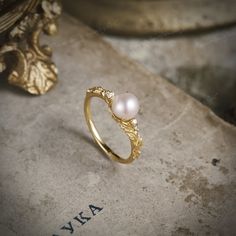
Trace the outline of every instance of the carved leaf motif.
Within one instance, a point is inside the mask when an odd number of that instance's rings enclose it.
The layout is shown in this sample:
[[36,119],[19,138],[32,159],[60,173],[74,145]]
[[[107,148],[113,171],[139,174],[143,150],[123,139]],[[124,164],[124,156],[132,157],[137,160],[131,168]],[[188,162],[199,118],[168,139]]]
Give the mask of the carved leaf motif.
[[39,19],[39,15],[37,14],[32,14],[27,16],[14,28],[13,29],[10,33],[10,35],[9,35],[11,39],[23,39],[21,38],[25,37],[26,33],[33,29],[34,25],[35,25],[37,20]]
[[49,0],[51,1],[47,0],[48,1],[44,0],[43,0],[41,4],[43,10],[46,17],[46,18],[53,19],[59,15],[61,14],[61,6],[58,2],[54,0]]
[[43,94],[47,91],[53,86],[56,81],[56,76],[57,72],[55,68],[54,64],[46,63],[45,62],[41,60],[36,60],[38,61],[31,62],[29,65],[29,71],[28,78],[30,78],[30,81],[28,81],[28,89],[30,93],[35,94]]
[[36,53],[32,50],[25,52],[13,46],[7,48],[8,52],[12,52],[12,55],[15,55],[17,63],[15,67],[9,75],[8,81],[12,84],[22,88],[26,90],[32,94],[36,94],[37,95],[46,93],[54,84],[56,82],[57,74],[57,70],[55,66],[52,62],[45,60],[39,58]]

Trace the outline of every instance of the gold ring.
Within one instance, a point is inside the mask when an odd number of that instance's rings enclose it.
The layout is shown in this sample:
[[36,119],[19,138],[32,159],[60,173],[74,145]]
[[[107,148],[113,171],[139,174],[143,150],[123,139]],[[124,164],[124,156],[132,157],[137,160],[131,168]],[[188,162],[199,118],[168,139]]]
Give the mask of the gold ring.
[[[138,113],[139,107],[138,99],[134,95],[130,93],[126,93],[119,95],[115,96],[113,92],[105,89],[101,87],[94,87],[87,90],[85,99],[84,108],[85,115],[86,121],[90,131],[92,134],[94,139],[99,146],[105,153],[109,158],[115,161],[122,163],[130,163],[134,160],[140,155],[140,151],[142,144],[142,140],[138,132],[137,121],[134,117]],[[103,141],[100,136],[96,128],[92,119],[91,106],[91,98],[94,97],[100,98],[106,102],[112,115],[112,118],[117,122],[127,135],[130,141],[131,147],[131,152],[128,158],[123,158],[118,155],[111,150]]]

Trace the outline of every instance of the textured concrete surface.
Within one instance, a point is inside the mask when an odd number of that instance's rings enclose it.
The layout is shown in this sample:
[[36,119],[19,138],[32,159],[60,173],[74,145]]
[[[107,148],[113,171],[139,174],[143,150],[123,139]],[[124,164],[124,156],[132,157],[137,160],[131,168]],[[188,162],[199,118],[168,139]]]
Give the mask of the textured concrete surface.
[[236,124],[236,103],[235,105],[236,96],[236,27],[229,27],[231,28],[220,29],[208,32],[183,35],[150,38],[142,39],[114,37],[105,37],[115,48],[125,54],[139,62],[152,72],[165,78],[173,83],[209,107],[220,116],[231,123]]
[[[60,35],[46,40],[53,45],[55,60],[60,70],[60,81],[53,91],[42,97],[33,97],[9,86],[1,80],[0,89],[0,235],[8,236],[83,235],[87,236],[100,235],[114,236],[135,235],[139,236],[174,235],[235,235],[236,229],[236,171],[236,128],[218,118],[208,109],[160,77],[151,74],[139,65],[120,55],[96,34],[81,24],[65,15],[61,20]],[[143,151],[140,159],[130,165],[126,166],[111,162],[99,151],[92,141],[83,117],[83,101],[86,89],[95,85],[100,85],[119,93],[126,91],[134,92],[140,99],[142,108],[138,117],[139,125],[144,141]],[[125,140],[119,134],[102,104],[98,103],[94,108],[99,126],[107,140],[118,149],[122,149]],[[83,225],[74,219],[81,211],[92,219]],[[104,208],[94,216],[88,208],[89,204]],[[73,227],[73,234],[67,229],[70,222]]]

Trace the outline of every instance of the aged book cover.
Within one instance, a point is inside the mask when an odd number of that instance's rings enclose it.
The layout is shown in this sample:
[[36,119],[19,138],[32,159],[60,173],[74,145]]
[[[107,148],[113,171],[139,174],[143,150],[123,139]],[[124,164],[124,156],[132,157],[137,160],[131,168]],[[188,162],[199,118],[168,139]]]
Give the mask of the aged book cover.
[[[66,236],[70,235],[101,236],[120,236],[135,235],[139,236],[174,235],[236,235],[236,128],[226,123],[217,117],[207,108],[161,78],[154,76],[138,65],[118,53],[95,33],[74,19],[64,15],[60,23],[60,33],[56,38],[48,39],[53,46],[55,60],[59,68],[59,83],[50,93],[40,97],[31,97],[20,91],[10,88],[1,81],[0,94],[0,236]],[[83,105],[86,89],[94,86],[102,86],[118,93],[128,91],[137,95],[141,104],[141,111],[137,118],[144,143],[141,157],[129,166],[111,162],[105,157],[94,144],[85,122],[83,111]],[[108,143],[122,153],[128,150],[128,145],[122,133],[110,117],[102,103],[97,102],[93,107],[98,126]]]

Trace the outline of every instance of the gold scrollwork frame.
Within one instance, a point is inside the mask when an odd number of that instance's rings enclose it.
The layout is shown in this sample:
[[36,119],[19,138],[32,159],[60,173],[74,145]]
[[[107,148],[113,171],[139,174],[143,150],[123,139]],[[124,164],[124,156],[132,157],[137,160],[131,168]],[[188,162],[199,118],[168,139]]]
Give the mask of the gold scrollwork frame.
[[[54,34],[57,30],[56,20],[61,13],[61,4],[56,0],[29,0],[28,5],[24,8],[27,13],[18,22],[14,23],[15,26],[11,29],[7,35],[9,41],[0,47],[0,72],[2,72],[6,69],[8,69],[8,80],[10,84],[17,86],[27,91],[32,94],[39,95],[44,94],[53,87],[57,80],[57,68],[51,59],[52,51],[49,47],[45,45],[41,46],[39,42],[40,33],[43,32],[49,35]],[[6,25],[14,18],[12,13],[4,25]],[[18,15],[22,13],[19,12]]]

